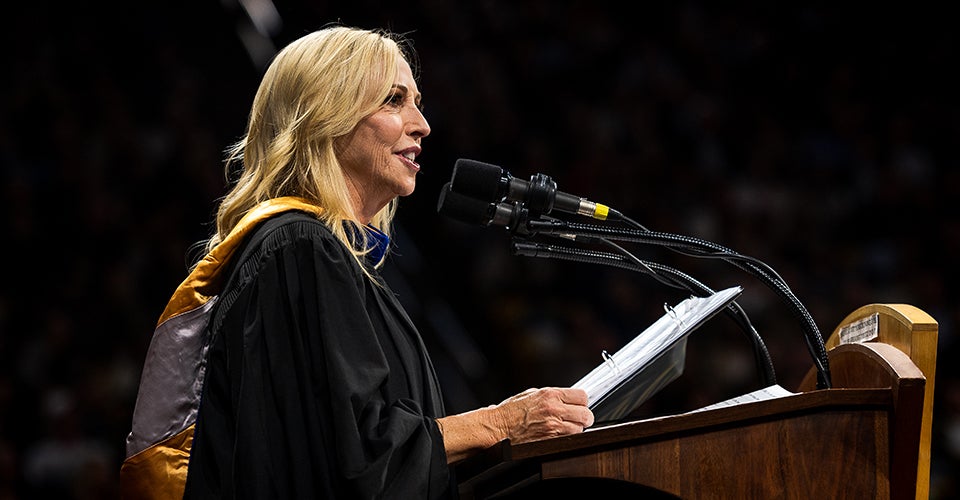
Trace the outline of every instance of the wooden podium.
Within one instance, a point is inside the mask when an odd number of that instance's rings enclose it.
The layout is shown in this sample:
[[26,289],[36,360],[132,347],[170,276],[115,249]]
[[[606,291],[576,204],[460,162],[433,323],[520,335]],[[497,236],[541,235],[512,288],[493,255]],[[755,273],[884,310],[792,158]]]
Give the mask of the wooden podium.
[[[604,426],[579,434],[512,446],[506,441],[456,466],[462,499],[523,498],[557,494],[561,498],[614,494],[646,498],[891,498],[900,499],[927,498],[929,483],[929,453],[937,327],[936,322],[920,310],[907,305],[870,305],[859,309],[846,318],[827,340],[833,388],[816,390],[814,370],[810,372],[794,395],[715,409]],[[879,335],[870,342],[841,344],[838,338],[842,327],[872,315],[879,315]],[[902,341],[912,346],[908,353]]]

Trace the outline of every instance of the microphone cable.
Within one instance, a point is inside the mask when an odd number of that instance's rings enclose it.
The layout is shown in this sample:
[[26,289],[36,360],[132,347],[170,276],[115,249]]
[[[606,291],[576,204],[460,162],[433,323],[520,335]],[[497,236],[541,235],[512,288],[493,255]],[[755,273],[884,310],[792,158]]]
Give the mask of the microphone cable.
[[667,233],[649,231],[644,228],[639,230],[609,225],[585,224],[557,219],[528,221],[527,225],[531,234],[565,235],[577,237],[581,236],[664,246],[694,257],[719,258],[751,274],[772,289],[783,300],[801,323],[805,336],[806,343],[816,365],[818,376],[817,388],[830,388],[832,385],[826,348],[821,334],[811,315],[785,282],[770,266],[755,258],[743,255],[715,243],[689,236]]
[[[512,245],[514,254],[523,256],[542,257],[571,261],[611,266],[644,273],[649,275],[661,283],[672,288],[687,291],[695,295],[706,296],[712,295],[715,291],[687,274],[674,268],[658,263],[641,260],[623,247],[605,238],[595,238],[602,243],[615,249],[620,253],[613,253],[542,243],[528,242],[515,238]],[[767,347],[746,313],[735,300],[725,308],[724,312],[734,320],[747,336],[753,347],[756,368],[765,387],[776,383],[775,369]]]

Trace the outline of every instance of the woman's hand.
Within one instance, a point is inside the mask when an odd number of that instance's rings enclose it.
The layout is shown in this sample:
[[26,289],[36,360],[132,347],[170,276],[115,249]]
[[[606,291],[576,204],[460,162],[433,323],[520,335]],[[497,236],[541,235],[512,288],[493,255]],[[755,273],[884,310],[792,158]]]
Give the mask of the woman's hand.
[[509,398],[494,407],[495,418],[500,420],[499,424],[505,437],[515,444],[580,432],[594,423],[594,415],[587,407],[587,396],[585,391],[579,389],[550,387],[552,388],[530,389]]
[[516,444],[581,432],[594,423],[594,415],[587,406],[587,394],[581,389],[549,387],[529,389],[509,398],[496,405],[438,419],[437,423],[442,433],[449,463],[461,460],[473,453],[507,439]]

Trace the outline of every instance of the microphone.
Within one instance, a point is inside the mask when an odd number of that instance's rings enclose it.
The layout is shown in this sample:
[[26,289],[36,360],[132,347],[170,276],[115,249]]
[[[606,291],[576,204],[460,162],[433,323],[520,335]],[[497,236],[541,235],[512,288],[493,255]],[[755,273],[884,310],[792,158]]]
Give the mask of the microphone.
[[605,205],[593,202],[581,197],[559,191],[553,179],[543,174],[535,174],[527,181],[513,177],[509,172],[496,165],[468,159],[458,159],[455,163],[450,183],[451,190],[471,197],[490,202],[509,200],[523,203],[529,211],[541,214],[548,214],[555,210],[563,212],[587,216],[599,220],[620,220],[623,216],[618,212]]
[[437,208],[438,213],[445,215],[465,223],[483,226],[502,226],[512,232],[527,234],[526,224],[529,219],[529,211],[519,204],[502,202],[498,203],[491,203],[462,194],[452,189],[452,182],[447,182],[441,190]]

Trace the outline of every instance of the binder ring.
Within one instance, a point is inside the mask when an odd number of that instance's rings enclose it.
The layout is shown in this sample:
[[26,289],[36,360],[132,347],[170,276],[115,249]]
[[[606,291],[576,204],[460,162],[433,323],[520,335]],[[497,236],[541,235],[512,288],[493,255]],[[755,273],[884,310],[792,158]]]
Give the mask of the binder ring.
[[611,367],[618,375],[622,372],[619,367],[616,363],[613,358],[606,350],[602,350],[601,355],[607,365]]
[[674,310],[672,306],[665,302],[664,305],[664,309],[667,314],[678,323],[680,327],[685,327],[683,320],[679,317],[678,313]]

